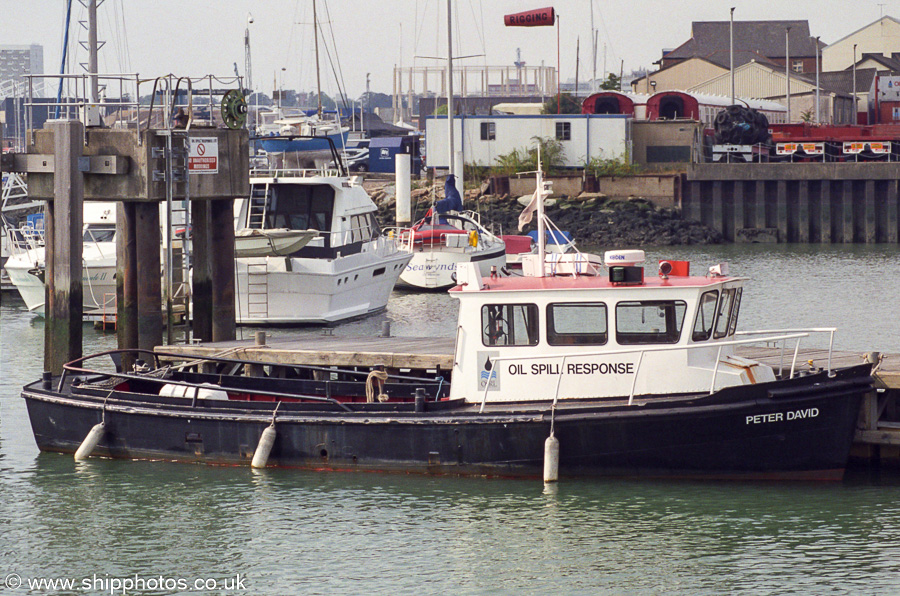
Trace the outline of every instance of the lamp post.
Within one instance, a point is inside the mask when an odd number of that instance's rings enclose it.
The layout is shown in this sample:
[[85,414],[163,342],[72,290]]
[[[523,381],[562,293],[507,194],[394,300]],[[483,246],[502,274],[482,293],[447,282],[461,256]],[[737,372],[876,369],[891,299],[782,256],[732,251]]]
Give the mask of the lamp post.
[[820,36],[815,37],[816,43],[815,47],[816,55],[816,81],[815,104],[815,123],[819,125],[820,119],[820,86],[819,77],[820,73],[819,56],[819,44]]
[[730,12],[730,67],[731,89],[731,102],[734,106],[736,102],[735,95],[734,59],[734,32],[733,27],[734,21],[733,16],[736,7],[731,7]]
[[247,22],[247,26],[245,29],[245,36],[244,40],[245,46],[245,71],[247,87],[251,92],[253,91],[252,78],[251,48],[249,27],[254,21],[252,14],[248,12]]
[[791,109],[790,86],[790,66],[789,43],[789,34],[791,27],[787,27],[785,39],[786,46],[785,51],[785,62],[786,84],[787,122],[791,123]]
[[856,54],[857,44],[853,44],[853,67],[852,86],[853,108],[852,120],[851,124],[856,124],[858,120],[858,107],[857,102],[858,102],[856,86],[856,65],[857,61]]

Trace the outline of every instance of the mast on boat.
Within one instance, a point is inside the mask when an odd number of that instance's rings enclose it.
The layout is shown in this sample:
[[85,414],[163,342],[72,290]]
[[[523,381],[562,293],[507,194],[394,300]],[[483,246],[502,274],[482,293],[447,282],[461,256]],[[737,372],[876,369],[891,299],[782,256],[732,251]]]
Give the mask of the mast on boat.
[[540,266],[540,277],[546,277],[545,250],[546,236],[544,217],[544,201],[545,197],[544,192],[543,176],[541,158],[541,145],[538,141],[537,152],[537,161],[536,184],[537,203],[536,207],[537,219],[538,245],[538,255]]
[[453,124],[454,107],[453,102],[453,62],[452,39],[452,0],[447,0],[447,27],[448,49],[448,62],[447,76],[448,80],[447,91],[448,126],[449,150],[449,171],[450,175],[455,175],[455,148]]
[[319,55],[317,19],[316,0],[313,0],[313,19],[314,35],[315,51],[316,73],[317,95],[317,115],[321,121],[322,115],[322,110],[321,87],[320,78]]
[[447,80],[448,78],[447,91],[448,125],[449,153],[449,174],[458,176],[455,181],[456,187],[462,198],[463,194],[463,187],[462,172],[456,173],[455,160],[454,117],[454,106],[453,101],[454,97],[453,84],[453,61],[452,38],[452,0],[447,0],[447,37],[448,41]]

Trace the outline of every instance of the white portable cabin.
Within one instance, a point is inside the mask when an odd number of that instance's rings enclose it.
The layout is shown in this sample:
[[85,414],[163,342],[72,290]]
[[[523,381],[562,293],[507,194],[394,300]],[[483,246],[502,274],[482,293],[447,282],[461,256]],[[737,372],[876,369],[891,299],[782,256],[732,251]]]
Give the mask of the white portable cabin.
[[[630,117],[623,115],[564,115],[520,115],[460,116],[453,119],[457,151],[462,151],[464,163],[487,167],[495,165],[498,156],[509,154],[515,150],[526,150],[534,147],[534,137],[557,139],[563,144],[563,167],[582,167],[593,158],[608,159],[624,159],[631,155],[632,130]],[[437,117],[426,117],[427,167],[445,168],[449,166],[448,152],[447,121],[445,116]]]

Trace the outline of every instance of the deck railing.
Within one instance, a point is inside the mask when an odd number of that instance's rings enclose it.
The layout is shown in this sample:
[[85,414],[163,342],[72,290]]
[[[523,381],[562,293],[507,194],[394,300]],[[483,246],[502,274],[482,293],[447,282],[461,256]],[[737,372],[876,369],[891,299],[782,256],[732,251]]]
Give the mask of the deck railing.
[[[709,393],[714,393],[723,347],[762,343],[771,344],[781,342],[782,348],[782,362],[781,371],[784,371],[783,358],[784,350],[789,340],[795,340],[793,357],[788,378],[794,378],[801,339],[817,332],[830,333],[831,340],[829,346],[827,372],[830,377],[834,374],[831,369],[834,328],[812,328],[814,329],[774,331],[754,331],[735,333],[742,335],[753,335],[776,334],[762,337],[686,345],[657,346],[611,350],[530,356],[500,357],[490,359],[492,370],[501,362],[561,359],[561,370],[565,369],[566,360],[570,358],[578,358],[638,353],[638,360],[634,370],[628,405],[633,405],[636,386],[644,354],[651,352],[670,352],[717,348],[716,360],[712,372]],[[558,401],[560,388],[563,374],[559,374],[553,401],[554,408]],[[490,381],[485,386],[484,393],[479,412],[483,412],[488,396]]]

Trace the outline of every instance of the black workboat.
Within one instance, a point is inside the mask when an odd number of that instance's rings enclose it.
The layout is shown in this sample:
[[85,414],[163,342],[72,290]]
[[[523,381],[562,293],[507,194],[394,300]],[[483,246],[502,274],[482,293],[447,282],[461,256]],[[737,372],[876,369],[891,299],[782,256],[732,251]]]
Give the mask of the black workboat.
[[[419,392],[418,400],[403,393],[383,402],[361,403],[351,396],[329,397],[296,393],[290,380],[218,374],[216,386],[208,382],[211,376],[162,366],[146,372],[90,374],[77,361],[61,376],[27,385],[23,390],[38,447],[43,451],[74,453],[96,424],[104,425],[93,455],[124,459],[155,459],[239,465],[249,465],[265,428],[273,424],[277,431],[267,465],[328,470],[371,470],[501,476],[541,476],[545,440],[553,427],[560,444],[559,468],[566,475],[662,476],[761,479],[840,479],[847,459],[862,395],[872,387],[867,364],[839,371],[830,376],[825,372],[767,383],[725,388],[712,394],[642,396],[629,406],[626,400],[608,399],[549,402],[522,402],[481,405]],[[184,397],[159,396],[165,387],[185,387]]]

